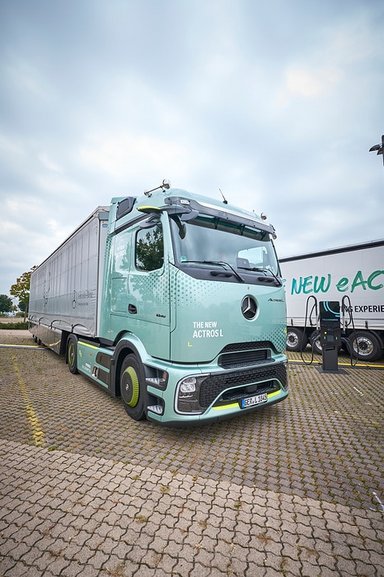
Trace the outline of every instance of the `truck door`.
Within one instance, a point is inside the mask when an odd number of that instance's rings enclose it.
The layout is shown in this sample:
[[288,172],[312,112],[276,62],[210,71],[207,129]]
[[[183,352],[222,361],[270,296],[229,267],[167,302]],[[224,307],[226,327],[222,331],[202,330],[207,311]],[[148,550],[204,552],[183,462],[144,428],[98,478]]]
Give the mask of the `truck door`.
[[137,224],[118,234],[114,240],[114,266],[115,272],[112,279],[111,294],[111,313],[115,333],[124,328],[135,334],[143,343],[148,353],[153,356],[163,358],[169,358],[169,272],[164,253],[164,236],[161,222],[157,221],[150,228],[146,222]]

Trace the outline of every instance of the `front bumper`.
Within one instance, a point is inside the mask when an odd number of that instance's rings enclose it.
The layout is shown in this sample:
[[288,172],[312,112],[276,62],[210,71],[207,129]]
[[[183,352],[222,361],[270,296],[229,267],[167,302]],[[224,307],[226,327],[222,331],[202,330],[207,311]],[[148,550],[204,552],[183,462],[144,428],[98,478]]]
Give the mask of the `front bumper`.
[[[178,384],[180,377],[176,380],[171,377],[166,391],[159,392],[148,387],[149,394],[161,399],[163,410],[161,415],[148,410],[147,415],[148,419],[167,424],[176,424],[209,422],[234,416],[256,410],[267,405],[274,404],[283,400],[288,396],[288,385],[285,355],[280,355],[279,361],[275,360],[238,370],[224,370],[216,366],[206,367],[199,373],[191,370],[190,375],[196,376],[199,384],[194,395],[180,399]],[[255,405],[244,408],[241,400],[256,396],[263,400]]]

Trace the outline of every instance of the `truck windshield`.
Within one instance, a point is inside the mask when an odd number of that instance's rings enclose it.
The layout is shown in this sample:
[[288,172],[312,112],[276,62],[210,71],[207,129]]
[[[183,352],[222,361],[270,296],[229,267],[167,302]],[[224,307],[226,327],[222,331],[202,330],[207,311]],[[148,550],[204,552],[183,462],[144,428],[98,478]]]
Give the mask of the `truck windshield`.
[[181,223],[171,218],[172,232],[176,262],[179,266],[198,265],[199,263],[203,266],[225,263],[242,274],[248,272],[262,273],[266,275],[279,275],[280,273],[273,244],[269,233],[240,223],[200,214],[195,220]]

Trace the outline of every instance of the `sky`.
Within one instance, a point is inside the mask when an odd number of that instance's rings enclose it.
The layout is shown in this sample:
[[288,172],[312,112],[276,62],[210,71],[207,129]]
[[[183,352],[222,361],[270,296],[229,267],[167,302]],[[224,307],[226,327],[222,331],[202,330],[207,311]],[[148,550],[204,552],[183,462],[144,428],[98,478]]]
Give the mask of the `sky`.
[[97,0],[0,0],[0,199],[2,216],[0,230],[0,294],[7,294],[18,276],[43,261],[98,205],[108,205],[113,196],[136,196],[168,179],[172,186],[219,199],[221,189],[230,203],[266,215],[277,231],[276,249],[281,257],[384,238],[384,169],[381,157],[367,151],[384,135],[384,4],[383,0]]

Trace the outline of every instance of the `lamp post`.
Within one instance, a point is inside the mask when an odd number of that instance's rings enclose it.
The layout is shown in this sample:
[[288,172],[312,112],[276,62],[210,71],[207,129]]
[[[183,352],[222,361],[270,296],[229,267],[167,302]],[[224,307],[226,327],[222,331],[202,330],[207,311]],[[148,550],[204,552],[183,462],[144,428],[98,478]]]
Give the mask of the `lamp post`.
[[383,157],[383,166],[384,164],[384,136],[383,134],[381,138],[382,140],[381,144],[377,144],[373,146],[369,149],[369,152],[377,151],[377,155],[382,155]]

